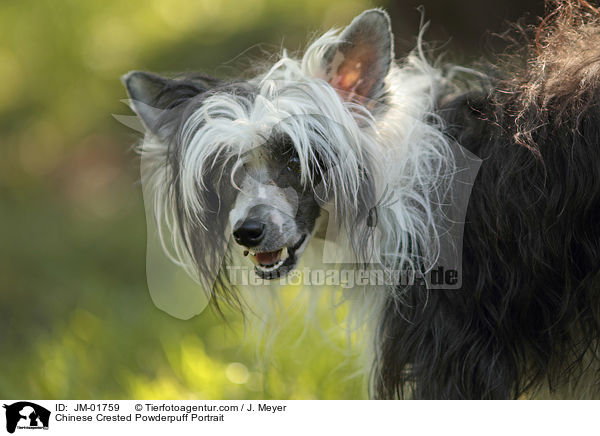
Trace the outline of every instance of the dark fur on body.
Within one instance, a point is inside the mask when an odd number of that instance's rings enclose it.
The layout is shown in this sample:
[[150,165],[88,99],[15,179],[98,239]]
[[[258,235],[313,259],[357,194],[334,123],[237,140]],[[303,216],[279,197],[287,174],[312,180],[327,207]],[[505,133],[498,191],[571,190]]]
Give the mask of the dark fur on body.
[[403,290],[405,302],[387,301],[376,339],[380,353],[373,374],[375,398],[460,399],[507,399],[542,395],[600,397],[598,342],[600,335],[600,32],[597,10],[585,2],[557,2],[549,16],[534,32],[525,68],[510,80],[497,79],[490,88],[461,95],[441,105],[438,112],[447,120],[448,134],[483,161],[470,198],[464,233],[463,258],[463,285],[461,290],[429,291],[417,285]]

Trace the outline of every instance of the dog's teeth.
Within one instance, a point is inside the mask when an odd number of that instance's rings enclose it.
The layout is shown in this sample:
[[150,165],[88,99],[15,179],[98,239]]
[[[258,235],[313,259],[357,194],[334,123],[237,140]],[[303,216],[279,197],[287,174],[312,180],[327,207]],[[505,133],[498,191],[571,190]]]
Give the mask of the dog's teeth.
[[249,259],[251,260],[253,264],[258,265],[259,265],[259,264],[258,260],[254,254],[250,253]]
[[271,266],[264,266],[260,264],[257,264],[256,267],[257,268],[262,271],[265,272],[270,272],[274,271],[280,267],[284,262],[284,260],[281,260],[275,264]]
[[284,260],[288,258],[289,254],[288,249],[287,247],[284,247],[281,252],[280,257],[280,259]]

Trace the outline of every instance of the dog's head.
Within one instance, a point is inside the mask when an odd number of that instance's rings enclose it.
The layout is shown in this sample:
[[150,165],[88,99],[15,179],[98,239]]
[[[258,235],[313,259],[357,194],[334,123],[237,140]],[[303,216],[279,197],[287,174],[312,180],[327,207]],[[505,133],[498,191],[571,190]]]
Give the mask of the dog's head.
[[130,72],[123,79],[135,111],[148,131],[141,150],[145,183],[152,188],[153,213],[159,222],[162,238],[173,248],[173,256],[183,263],[192,262],[199,279],[213,285],[232,245],[254,263],[256,274],[264,278],[279,277],[294,268],[313,234],[322,208],[329,207],[339,224],[358,234],[368,232],[380,159],[376,123],[385,109],[386,81],[392,62],[392,39],[388,17],[382,10],[369,10],[360,15],[342,33],[328,32],[311,45],[300,60],[283,57],[258,77],[242,81],[230,82],[199,75],[170,79],[146,72]]

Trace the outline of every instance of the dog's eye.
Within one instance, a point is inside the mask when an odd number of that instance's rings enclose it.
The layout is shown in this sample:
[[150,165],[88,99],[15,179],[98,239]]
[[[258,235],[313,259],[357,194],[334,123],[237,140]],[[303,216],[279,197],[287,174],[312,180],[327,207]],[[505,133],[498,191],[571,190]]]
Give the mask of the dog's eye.
[[300,174],[301,172],[301,167],[300,160],[298,156],[294,156],[289,159],[289,160],[287,164],[287,170],[291,172],[296,174]]

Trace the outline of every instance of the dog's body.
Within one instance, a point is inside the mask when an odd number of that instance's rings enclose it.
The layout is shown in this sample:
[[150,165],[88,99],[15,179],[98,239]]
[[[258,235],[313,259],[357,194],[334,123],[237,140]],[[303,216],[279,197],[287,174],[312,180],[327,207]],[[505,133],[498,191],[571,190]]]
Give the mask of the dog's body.
[[[327,215],[343,251],[350,253],[355,269],[426,272],[439,260],[442,208],[457,171],[455,142],[484,160],[470,198],[464,231],[462,289],[428,290],[422,282],[359,290],[355,303],[374,310],[373,396],[377,398],[515,398],[526,395],[598,396],[596,347],[599,333],[600,207],[600,111],[600,27],[590,11],[567,2],[558,7],[554,24],[542,29],[540,52],[512,81],[490,80],[491,85],[460,94],[448,76],[431,67],[417,51],[396,67],[392,61],[392,38],[386,13],[378,10],[366,11],[340,35],[328,33],[311,45],[300,61],[285,57],[259,77],[237,84],[203,77],[170,80],[146,73],[131,73],[124,78],[135,109],[149,131],[142,148],[146,184],[152,192],[153,208],[163,240],[175,259],[188,268],[214,300],[244,306],[223,265],[235,263],[237,251],[254,260],[256,275],[266,280],[281,277],[293,270],[312,238],[319,237],[319,217]],[[230,235],[240,247],[228,243]]]

